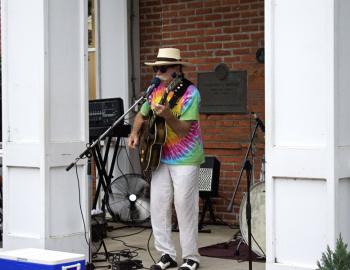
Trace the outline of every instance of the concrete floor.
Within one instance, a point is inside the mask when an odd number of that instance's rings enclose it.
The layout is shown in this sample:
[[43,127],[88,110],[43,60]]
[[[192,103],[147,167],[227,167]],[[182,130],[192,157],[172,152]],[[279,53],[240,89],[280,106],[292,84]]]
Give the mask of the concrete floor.
[[[114,230],[108,233],[108,236],[105,240],[106,245],[109,252],[126,249],[127,248],[120,240],[124,241],[126,245],[142,248],[146,250],[139,250],[137,255],[134,259],[142,260],[144,268],[149,268],[153,262],[147,250],[147,243],[150,235],[150,229],[145,229],[140,233],[130,236],[125,236],[141,231],[143,228],[133,228],[129,227],[122,229]],[[202,247],[224,242],[230,240],[237,231],[226,226],[219,226],[207,225],[204,229],[211,229],[211,233],[199,233],[199,247]],[[202,256],[200,269],[205,270],[242,270],[249,269],[248,262],[237,262],[236,260],[222,259]],[[158,260],[159,256],[153,245],[153,236],[150,242],[150,251],[155,260]],[[179,255],[180,253],[178,232],[173,232],[175,244]],[[108,269],[106,262],[94,262],[95,267],[99,269]],[[261,270],[265,269],[265,263],[253,263],[253,270]],[[178,256],[178,263],[181,263],[181,256]],[[104,258],[100,255],[94,260]],[[99,252],[103,251],[102,247]],[[113,224],[114,228],[117,225]]]

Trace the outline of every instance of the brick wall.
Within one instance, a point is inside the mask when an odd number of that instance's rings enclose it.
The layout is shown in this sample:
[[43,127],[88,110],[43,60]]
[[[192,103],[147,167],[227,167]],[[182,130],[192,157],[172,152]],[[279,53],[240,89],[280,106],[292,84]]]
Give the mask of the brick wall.
[[[208,0],[204,1],[192,0],[140,0],[140,39],[141,63],[148,61],[154,61],[159,47],[176,47],[181,49],[183,59],[196,65],[185,69],[186,76],[193,82],[197,84],[197,73],[213,71],[217,64],[224,63],[232,70],[246,70],[248,75],[247,111],[258,112],[260,118],[264,119],[264,65],[257,62],[255,56],[257,49],[264,46],[264,0]],[[214,199],[214,207],[216,216],[228,222],[237,224],[239,219],[239,206],[246,187],[245,178],[242,179],[232,212],[227,212],[226,208],[232,196],[249,140],[249,136],[254,124],[249,115],[229,114],[220,115],[210,114],[201,114],[201,121],[202,133],[204,140],[205,154],[217,156],[221,164],[219,198]],[[259,131],[257,143],[256,177],[259,176],[261,158],[264,151],[264,137]],[[149,83],[153,75],[149,67],[142,65],[141,70],[141,88],[144,89]]]

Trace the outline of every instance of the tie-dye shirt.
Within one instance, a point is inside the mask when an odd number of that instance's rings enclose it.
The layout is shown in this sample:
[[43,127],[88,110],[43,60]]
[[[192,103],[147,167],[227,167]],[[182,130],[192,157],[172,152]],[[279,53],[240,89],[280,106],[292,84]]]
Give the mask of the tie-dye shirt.
[[[161,161],[162,163],[174,165],[198,165],[204,162],[204,156],[202,140],[199,123],[199,115],[200,95],[198,89],[193,85],[189,85],[182,97],[180,97],[175,106],[171,109],[174,115],[181,120],[193,120],[192,125],[187,135],[184,138],[179,136],[166,124],[167,132],[167,138],[162,150]],[[142,106],[140,111],[143,116],[148,116],[150,109],[150,103],[159,103],[165,90],[164,84],[160,84],[152,93],[147,100]],[[168,101],[173,97],[173,92],[170,92],[167,99]]]

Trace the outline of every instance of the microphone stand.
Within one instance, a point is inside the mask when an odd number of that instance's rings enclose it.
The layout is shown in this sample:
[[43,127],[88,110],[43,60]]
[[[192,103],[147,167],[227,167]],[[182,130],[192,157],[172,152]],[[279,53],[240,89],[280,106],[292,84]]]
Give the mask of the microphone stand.
[[248,157],[252,148],[253,142],[255,138],[257,129],[260,125],[261,124],[257,121],[255,126],[253,132],[252,136],[251,136],[249,145],[243,161],[242,165],[238,179],[233,195],[231,199],[228,208],[227,206],[227,211],[230,212],[232,211],[234,200],[243,174],[244,169],[246,168],[245,165],[248,159]]
[[258,127],[260,127],[263,132],[264,130],[264,126],[261,120],[256,116],[254,116],[256,122],[253,133],[250,139],[250,141],[241,169],[239,176],[233,195],[227,208],[227,211],[230,212],[232,211],[234,200],[244,171],[246,171],[247,183],[247,191],[246,214],[246,218],[248,233],[248,243],[249,251],[248,256],[249,266],[249,270],[252,270],[252,245],[251,240],[252,236],[251,231],[251,218],[252,214],[251,214],[250,191],[251,179],[252,171],[252,167],[251,163],[248,158],[249,154],[251,151]]
[[[87,144],[86,148],[70,165],[66,167],[66,171],[68,171],[74,166],[82,159],[86,157],[91,157],[93,154],[96,159],[101,161],[103,157],[99,156],[96,156],[95,150],[95,147],[99,147],[99,145],[100,141],[104,139],[124,118],[135,107],[144,99],[149,95],[148,90],[144,95],[137,100],[135,102],[130,108],[111,125],[106,131],[102,134],[91,144]],[[92,262],[92,258],[90,256],[89,261],[86,265],[86,269],[89,270],[96,269],[96,268]],[[105,191],[107,191],[107,187],[104,183],[102,184],[105,189]],[[90,237],[89,241],[91,242],[91,231],[89,237]],[[99,163],[98,161],[96,165],[100,164]],[[97,150],[96,152],[99,153]],[[89,248],[90,249],[90,245]]]

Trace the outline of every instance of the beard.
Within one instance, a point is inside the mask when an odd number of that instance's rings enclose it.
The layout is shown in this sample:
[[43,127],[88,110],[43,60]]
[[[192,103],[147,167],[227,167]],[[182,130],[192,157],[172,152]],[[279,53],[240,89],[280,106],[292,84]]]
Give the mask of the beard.
[[169,80],[168,76],[162,75],[157,75],[156,77],[160,79],[162,83],[169,83],[170,80]]
[[166,76],[162,75],[157,75],[156,77],[163,82],[165,82],[169,80],[170,79]]

